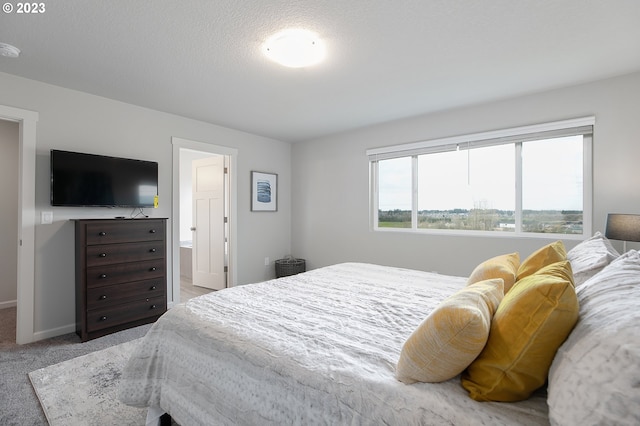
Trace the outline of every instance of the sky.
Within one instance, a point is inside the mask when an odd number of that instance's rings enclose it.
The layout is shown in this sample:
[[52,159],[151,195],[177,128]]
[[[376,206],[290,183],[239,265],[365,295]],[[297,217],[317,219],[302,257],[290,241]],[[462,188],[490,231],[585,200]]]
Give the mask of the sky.
[[[448,210],[456,208],[470,209],[475,207],[508,210],[515,210],[515,145],[509,144],[470,150],[453,151],[420,156],[418,160],[418,210]],[[582,210],[582,172],[583,168],[582,135],[523,143],[523,209],[540,210]],[[379,205],[380,210],[411,210],[411,157],[380,161],[379,172],[380,180]]]

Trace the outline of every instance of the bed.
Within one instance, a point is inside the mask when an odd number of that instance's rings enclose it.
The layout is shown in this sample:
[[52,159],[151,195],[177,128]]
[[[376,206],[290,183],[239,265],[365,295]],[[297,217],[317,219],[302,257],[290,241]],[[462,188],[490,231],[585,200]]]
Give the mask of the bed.
[[[469,371],[435,382],[399,378],[399,360],[406,355],[407,343],[435,312],[459,293],[476,284],[470,283],[471,277],[454,277],[419,271],[361,263],[343,263],[279,279],[231,288],[192,299],[171,309],[154,324],[129,360],[120,380],[119,399],[129,405],[148,408],[148,424],[156,424],[161,414],[168,413],[179,425],[352,424],[424,425],[429,424],[482,425],[513,424],[531,425],[568,424],[554,421],[553,411],[589,413],[570,402],[575,390],[552,387],[556,381],[565,383],[567,370],[574,381],[581,376],[574,371],[581,361],[570,349],[562,353],[559,363],[550,366],[549,386],[539,386],[518,402],[481,401],[470,398],[470,391],[461,385]],[[601,235],[597,235],[594,260],[578,259],[580,284],[587,287],[614,262],[636,265],[627,293],[639,300],[640,263],[637,252],[619,257]],[[627,379],[638,379],[635,385],[626,382],[631,400],[621,399],[640,407],[638,393],[640,349],[635,346],[621,362],[632,361],[626,371]],[[478,266],[481,285],[499,284],[503,293],[503,278],[485,279],[487,270],[496,271],[494,258]],[[557,408],[548,400],[554,391],[564,403]],[[640,414],[630,411],[620,421],[640,420]],[[590,333],[589,323],[585,332],[578,320],[572,332]],[[518,287],[516,269],[512,288]],[[619,387],[618,376],[610,385]]]

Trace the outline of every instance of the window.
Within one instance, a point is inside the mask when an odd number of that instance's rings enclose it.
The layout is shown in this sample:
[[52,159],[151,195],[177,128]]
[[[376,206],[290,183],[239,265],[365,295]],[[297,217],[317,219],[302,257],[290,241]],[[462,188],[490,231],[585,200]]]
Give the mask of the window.
[[373,228],[377,230],[400,230],[422,232],[447,232],[490,233],[496,235],[542,235],[583,236],[591,233],[591,146],[594,117],[584,118],[410,144],[367,150],[371,168],[371,212]]
[[380,190],[379,193],[379,203],[378,210],[381,211],[378,224],[382,227],[392,227],[411,228],[412,192],[412,157],[402,157],[383,161],[378,165]]

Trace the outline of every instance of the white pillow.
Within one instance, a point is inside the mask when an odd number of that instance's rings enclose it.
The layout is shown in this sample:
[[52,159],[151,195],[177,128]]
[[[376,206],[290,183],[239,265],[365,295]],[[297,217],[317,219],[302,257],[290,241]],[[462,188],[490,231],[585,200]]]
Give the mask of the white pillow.
[[607,238],[598,231],[593,236],[588,239],[583,241],[567,252],[567,259],[571,262],[576,288],[600,271],[612,261],[620,256]]
[[572,332],[557,352],[549,372],[548,391],[549,418],[552,425],[636,425],[640,423],[640,254],[633,249],[616,259],[577,289],[577,293],[580,306],[579,320]]

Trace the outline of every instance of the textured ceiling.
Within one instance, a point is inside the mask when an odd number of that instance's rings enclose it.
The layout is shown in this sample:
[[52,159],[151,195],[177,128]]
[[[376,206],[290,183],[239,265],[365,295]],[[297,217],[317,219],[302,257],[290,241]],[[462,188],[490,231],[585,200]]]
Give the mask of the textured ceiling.
[[[640,0],[591,1],[587,0],[268,0],[152,0],[58,0],[45,2],[46,12],[38,15],[0,14],[0,42],[10,43],[23,50],[19,59],[0,58],[0,71],[286,141],[296,142],[390,120],[590,81],[640,70]],[[303,69],[286,69],[262,57],[260,44],[276,31],[293,27],[303,27],[318,33],[327,42],[327,60],[319,66]]]

